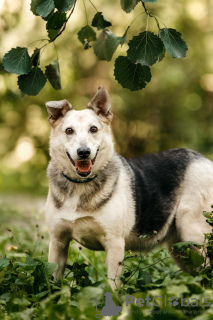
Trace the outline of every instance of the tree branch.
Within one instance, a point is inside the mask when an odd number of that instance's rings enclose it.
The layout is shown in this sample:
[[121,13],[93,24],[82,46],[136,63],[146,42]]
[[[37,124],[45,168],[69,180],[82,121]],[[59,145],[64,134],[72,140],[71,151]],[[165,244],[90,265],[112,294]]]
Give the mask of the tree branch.
[[63,33],[66,28],[67,23],[74,11],[77,0],[76,0],[72,9],[66,20],[64,25],[62,29],[53,39],[49,41],[49,43],[53,42]]
[[146,7],[144,2],[142,0],[141,2],[144,8],[146,14],[148,14],[148,11]]

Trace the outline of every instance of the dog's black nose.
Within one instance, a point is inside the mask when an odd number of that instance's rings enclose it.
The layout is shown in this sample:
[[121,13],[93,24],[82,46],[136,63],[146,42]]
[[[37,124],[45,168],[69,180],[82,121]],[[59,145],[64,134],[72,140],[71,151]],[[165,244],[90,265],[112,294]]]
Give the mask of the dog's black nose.
[[86,147],[81,147],[83,148],[78,148],[77,151],[78,156],[82,159],[87,159],[89,156],[91,152],[90,148]]

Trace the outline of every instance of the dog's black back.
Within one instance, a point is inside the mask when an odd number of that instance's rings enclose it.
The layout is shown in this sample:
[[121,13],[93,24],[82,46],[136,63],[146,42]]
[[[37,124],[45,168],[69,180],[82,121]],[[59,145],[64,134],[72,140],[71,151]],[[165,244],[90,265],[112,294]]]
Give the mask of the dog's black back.
[[135,201],[136,211],[136,221],[135,230],[141,234],[146,235],[153,234],[153,231],[160,231],[162,229],[173,210],[176,203],[177,196],[180,189],[181,182],[183,181],[187,167],[194,160],[204,156],[192,150],[175,148],[154,154],[146,154],[137,158],[125,159],[134,172],[134,177],[132,180],[132,184],[133,196]]

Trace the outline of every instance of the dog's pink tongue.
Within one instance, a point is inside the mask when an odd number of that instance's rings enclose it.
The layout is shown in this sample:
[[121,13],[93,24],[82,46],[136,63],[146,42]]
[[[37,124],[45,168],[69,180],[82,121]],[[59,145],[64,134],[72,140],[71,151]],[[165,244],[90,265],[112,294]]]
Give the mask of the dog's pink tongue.
[[75,161],[75,165],[77,169],[81,172],[86,172],[90,171],[91,166],[92,164],[91,160],[77,160],[79,161]]

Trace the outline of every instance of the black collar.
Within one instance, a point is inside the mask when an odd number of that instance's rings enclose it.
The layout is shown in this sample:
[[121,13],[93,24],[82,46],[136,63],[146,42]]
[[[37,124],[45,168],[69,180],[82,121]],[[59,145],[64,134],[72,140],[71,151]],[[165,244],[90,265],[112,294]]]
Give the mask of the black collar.
[[61,171],[61,175],[65,177],[68,181],[75,183],[87,183],[95,179],[98,175],[96,174],[94,177],[85,179],[83,180],[79,180],[73,179],[69,177],[65,174],[62,172]]

